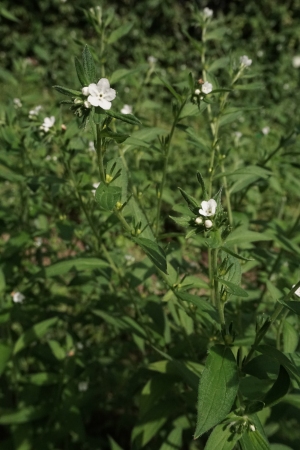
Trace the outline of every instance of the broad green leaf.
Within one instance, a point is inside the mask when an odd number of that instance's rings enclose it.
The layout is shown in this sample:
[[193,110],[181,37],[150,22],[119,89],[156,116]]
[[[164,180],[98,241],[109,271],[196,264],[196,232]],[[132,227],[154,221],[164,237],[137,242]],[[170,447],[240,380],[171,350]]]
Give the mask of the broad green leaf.
[[108,44],[112,44],[118,40],[122,37],[129,33],[129,32],[133,26],[133,23],[129,23],[121,26],[112,32],[108,38],[107,41]]
[[239,386],[239,379],[238,370],[235,358],[230,348],[219,344],[212,347],[207,358],[204,370],[199,383],[198,404],[197,408],[198,410],[197,423],[194,437],[197,438],[225,419],[225,418],[230,411],[235,400]]
[[228,66],[229,61],[229,57],[225,56],[227,57],[222,57],[215,60],[214,61],[209,67],[208,70],[211,74],[212,73],[217,70],[224,67]]
[[182,227],[186,227],[185,228],[190,226],[192,221],[191,217],[187,216],[183,216],[179,217],[169,216],[173,221]]
[[75,258],[57,262],[45,268],[45,273],[46,277],[51,277],[63,275],[67,273],[71,270],[81,271],[86,270],[93,270],[97,269],[106,268],[110,265],[105,261],[98,258],[93,258],[87,257],[85,258]]
[[10,358],[12,352],[12,348],[9,346],[3,343],[0,343],[0,377],[3,372],[4,372],[6,365]]
[[167,265],[166,256],[164,251],[156,242],[149,239],[144,238],[140,237],[132,237],[133,242],[140,246],[156,267],[166,274],[167,274]]
[[85,75],[85,79],[89,82],[87,84],[95,83],[96,79],[96,70],[93,58],[87,45],[86,45],[83,50],[82,55],[83,67]]
[[253,431],[249,430],[244,433],[239,442],[242,450],[270,450],[270,446],[259,432],[258,430]]
[[52,87],[64,95],[68,96],[73,97],[81,96],[83,94],[79,91],[71,89],[61,86],[56,85]]
[[79,81],[83,87],[87,87],[89,84],[88,78],[86,77],[84,69],[82,64],[80,60],[76,57],[75,58],[75,66],[77,74]]
[[225,125],[233,122],[239,119],[241,115],[241,111],[233,111],[235,112],[231,112],[223,114],[219,122],[219,126],[221,127]]
[[280,368],[279,372],[278,377],[274,384],[270,390],[264,397],[262,400],[265,404],[266,408],[268,406],[272,406],[282,399],[287,393],[289,389],[290,385],[290,378],[288,373],[286,369],[281,365],[280,364]]
[[15,344],[13,351],[13,354],[15,354],[22,350],[26,347],[32,342],[44,336],[50,327],[57,323],[58,319],[58,317],[53,317],[49,319],[47,319],[36,324],[21,335]]
[[25,181],[26,179],[23,175],[19,174],[16,173],[7,167],[1,164],[0,165],[0,178],[13,182],[18,182]]
[[2,409],[0,417],[0,425],[9,425],[26,423],[32,421],[40,419],[48,415],[49,413],[49,406],[45,406],[31,406],[25,407],[19,410],[11,411],[6,411]]
[[66,356],[66,352],[59,343],[58,341],[51,339],[47,342],[55,358],[59,360],[63,360]]
[[270,444],[270,450],[293,450],[292,448],[283,444]]
[[150,127],[148,128],[144,128],[140,130],[136,131],[132,133],[130,138],[128,139],[126,143],[127,145],[131,145],[131,140],[134,139],[148,143],[158,138],[158,136],[163,136],[167,134],[168,134],[168,132],[162,128],[154,127]]
[[130,124],[133,125],[140,125],[141,123],[139,119],[133,115],[131,114],[124,114],[111,110],[105,110],[105,114],[110,117],[117,119]]
[[297,367],[295,363],[293,362],[292,358],[288,358],[289,354],[285,355],[280,351],[273,347],[266,345],[261,345],[257,347],[257,350],[261,353],[265,354],[277,360],[288,372],[292,379],[294,379],[298,384],[300,387],[300,371]]
[[60,375],[56,373],[42,372],[38,373],[37,373],[25,376],[21,379],[21,381],[26,383],[33,384],[39,386],[50,385],[57,384],[60,380]]
[[228,248],[223,246],[223,247],[219,248],[223,251],[227,253],[235,258],[245,261],[253,261],[253,259],[246,258],[238,254],[237,254],[233,251]]
[[108,436],[108,438],[111,450],[123,450],[123,448],[119,446],[115,440],[110,436]]
[[234,87],[235,90],[260,90],[264,88],[264,85],[261,83],[250,83],[246,84],[235,84]]
[[193,212],[196,211],[198,212],[200,207],[199,204],[199,202],[194,198],[185,192],[183,189],[179,188],[181,194],[186,202],[188,206]]
[[179,116],[179,120],[181,120],[187,117],[190,117],[198,115],[205,111],[207,107],[207,104],[201,101],[200,108],[198,106],[191,103],[188,103],[184,105]]
[[[198,311],[200,316],[200,320],[206,322],[204,321],[208,320],[212,323],[214,323],[218,322],[218,317],[216,309],[209,302],[205,300],[200,298],[200,297],[181,290],[179,290],[174,292],[175,295],[181,300],[192,304],[198,307]],[[203,319],[201,320],[201,319],[203,315]]]
[[117,143],[123,143],[126,139],[130,137],[130,135],[126,134],[117,133],[112,131],[107,130],[109,129],[103,129],[100,134],[101,138],[108,138],[112,139]]
[[165,439],[159,450],[181,450],[182,448],[182,428],[178,427],[176,427],[171,431]]
[[3,7],[1,7],[0,10],[0,15],[1,15],[7,19],[10,20],[14,22],[20,22],[20,20],[12,13],[5,8]]
[[218,281],[222,284],[226,286],[227,288],[228,293],[241,297],[248,297],[248,294],[244,289],[237,285],[227,280],[226,280],[219,278],[218,277]]
[[258,355],[252,359],[245,365],[243,367],[243,372],[247,374],[251,375],[259,379],[273,379],[277,378],[279,370],[279,365],[277,361],[273,358],[267,355]]
[[97,202],[101,207],[102,208],[107,211],[112,211],[116,205],[117,202],[121,200],[122,191],[121,187],[116,186],[112,186],[111,184],[107,185],[103,183],[101,183],[96,190],[95,197],[95,199]]
[[290,300],[288,301],[278,300],[279,302],[291,311],[297,315],[300,315],[300,301],[294,301]]
[[299,340],[299,334],[298,330],[296,330],[294,326],[290,324],[287,320],[284,320],[283,325],[283,348],[285,353],[294,353],[296,350],[298,346]]
[[230,450],[234,449],[235,445],[242,435],[232,432],[230,425],[218,424],[214,429],[210,435],[208,440],[205,446],[205,450]]
[[113,72],[111,76],[110,77],[110,83],[112,84],[116,83],[122,79],[134,74],[140,71],[141,69],[140,65],[139,67],[136,68],[131,70],[127,69],[119,69]]
[[141,448],[145,446],[159,431],[168,419],[170,415],[174,410],[174,402],[166,402],[157,404],[140,419],[135,427],[133,428],[131,438],[133,448]]
[[181,97],[174,89],[168,81],[164,78],[159,76],[158,78],[162,83],[170,92],[176,99],[180,104],[181,101]]
[[226,239],[226,243],[229,247],[230,246],[248,243],[262,241],[273,240],[273,237],[263,232],[258,232],[247,230],[244,226],[240,226],[234,230],[233,231]]

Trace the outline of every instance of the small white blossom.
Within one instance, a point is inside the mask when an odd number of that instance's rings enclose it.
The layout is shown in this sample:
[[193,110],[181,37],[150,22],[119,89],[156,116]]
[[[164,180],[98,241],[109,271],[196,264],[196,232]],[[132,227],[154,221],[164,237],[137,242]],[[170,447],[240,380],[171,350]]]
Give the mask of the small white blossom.
[[196,94],[194,95],[200,95],[201,91],[198,89],[196,89],[194,93]]
[[235,133],[234,131],[234,134],[236,138],[236,139],[240,139],[242,137],[242,133],[240,131],[236,131]]
[[256,429],[254,424],[250,424],[249,429],[250,427],[250,430],[254,432]]
[[100,182],[96,182],[98,183],[93,183],[94,190],[92,190],[92,192],[95,196],[96,190],[100,184]]
[[22,106],[22,104],[19,98],[15,98],[13,99],[14,107],[17,108],[21,108]]
[[199,209],[199,213],[203,216],[210,217],[208,216],[212,216],[215,214],[217,206],[217,202],[213,199],[208,200],[210,201],[202,201],[201,204],[201,209]]
[[157,62],[157,58],[151,55],[147,58],[148,63],[152,65],[156,63]]
[[195,220],[195,222],[197,225],[201,225],[203,223],[203,219],[201,217],[197,217]]
[[[300,287],[293,293],[296,295],[299,297],[300,297]],[[296,285],[291,286],[293,287]]]
[[25,298],[25,297],[22,293],[18,292],[13,292],[12,295],[12,299],[14,303],[22,303]]
[[135,257],[129,254],[126,254],[124,257],[127,262],[129,263],[133,263],[135,261]]
[[293,57],[292,60],[292,64],[294,68],[299,68],[300,66],[300,55],[297,55]]
[[82,343],[80,342],[79,341],[76,345],[76,346],[78,350],[82,350],[84,347]]
[[34,119],[39,113],[42,108],[42,107],[43,106],[39,105],[37,106],[31,110],[29,112],[29,117],[30,119]]
[[212,91],[213,87],[212,84],[206,81],[206,82],[202,84],[201,89],[202,93],[207,94],[208,94]]
[[244,55],[240,57],[240,63],[242,67],[247,67],[251,65],[252,64],[252,60],[248,58],[248,56],[246,55]]
[[260,51],[257,51],[257,55],[259,58],[263,57],[264,53],[262,50],[258,50]]
[[290,87],[289,83],[285,83],[283,86],[284,91],[285,90],[288,90]]
[[[109,81],[105,78],[101,78],[97,84],[93,83],[88,86],[89,92],[88,101],[91,105],[96,107],[100,107],[105,110],[109,110],[111,107],[111,102],[116,96],[116,91],[110,87]],[[88,108],[89,106],[84,105]]]
[[269,133],[270,131],[270,127],[267,126],[265,127],[261,130],[264,135],[270,134]]
[[213,15],[213,10],[207,7],[206,6],[203,10],[203,14],[204,18],[211,18]]
[[84,392],[87,391],[89,384],[87,381],[83,381],[78,384],[78,389],[80,392]]
[[47,117],[45,118],[43,123],[40,127],[40,130],[45,131],[43,132],[47,133],[51,127],[53,127],[53,126],[55,122],[55,117],[53,116],[49,117]]
[[89,141],[89,145],[88,150],[94,152],[95,152],[95,146],[93,141]]
[[127,104],[125,104],[121,110],[121,113],[124,114],[132,114],[132,106]]
[[34,241],[35,248],[36,246],[37,248],[41,246],[43,242],[41,237],[36,237]]
[[209,229],[213,226],[213,222],[211,220],[207,219],[204,223],[206,228]]

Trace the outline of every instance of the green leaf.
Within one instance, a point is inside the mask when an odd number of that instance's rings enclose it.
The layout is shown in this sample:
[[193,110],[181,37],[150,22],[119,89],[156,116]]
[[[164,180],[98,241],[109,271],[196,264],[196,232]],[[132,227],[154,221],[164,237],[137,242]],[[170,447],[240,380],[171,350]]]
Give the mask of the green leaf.
[[166,422],[174,409],[174,402],[167,402],[165,401],[156,405],[150,410],[138,421],[137,425],[133,428],[131,438],[132,444],[133,444],[131,448],[137,448],[139,449],[145,446],[153,437],[157,435],[159,431]]
[[44,269],[45,271],[46,277],[51,277],[63,275],[67,273],[71,270],[81,271],[86,270],[92,270],[109,267],[109,264],[105,261],[98,258],[92,258],[86,257],[88,258],[76,258],[60,261],[49,266]]
[[270,447],[271,450],[293,450],[292,448],[283,444],[279,444],[275,443],[277,444],[271,444]]
[[26,347],[31,343],[44,336],[50,327],[57,323],[59,317],[53,317],[42,321],[36,324],[32,327],[26,331],[20,336],[15,344],[13,351],[14,355],[22,350]]
[[47,342],[54,356],[57,360],[63,360],[66,356],[66,352],[61,346],[58,341],[51,339]]
[[140,237],[132,237],[131,239],[137,244],[140,246],[156,267],[166,274],[167,274],[167,265],[166,256],[164,250],[155,242],[149,239],[144,238]]
[[296,350],[298,346],[299,340],[299,335],[298,330],[296,330],[294,326],[290,324],[287,320],[284,320],[283,325],[283,348],[285,353],[294,353]]
[[3,372],[4,372],[6,365],[10,358],[12,352],[12,348],[6,344],[0,343],[0,377]]
[[289,374],[298,384],[300,387],[300,371],[292,360],[280,351],[273,347],[266,345],[261,345],[257,347],[257,350],[262,353],[274,358],[275,359],[287,370]]
[[122,37],[129,33],[129,32],[133,26],[133,23],[129,23],[121,26],[112,32],[108,38],[107,41],[108,44],[112,44],[118,40]]
[[176,217],[170,216],[169,216],[174,222],[183,227],[189,227],[191,224],[191,217],[187,216]]
[[141,67],[137,67],[137,68],[129,70],[130,69],[119,69],[113,72],[111,76],[110,77],[110,83],[112,84],[116,83],[122,79],[134,74],[135,73],[139,72],[141,69]]
[[285,306],[287,308],[291,311],[297,315],[300,315],[300,302],[298,301],[288,301],[278,300],[278,302]]
[[162,83],[170,92],[176,99],[180,104],[181,102],[181,97],[174,89],[168,81],[164,78],[159,76],[158,78],[159,78]]
[[26,178],[22,175],[16,173],[7,167],[1,164],[0,165],[0,177],[6,180],[13,182],[18,182],[25,181]]
[[[9,11],[3,7],[1,7],[0,10],[0,15],[7,19],[15,22],[19,22],[19,19],[13,14]],[[12,26],[11,24],[10,26]]]
[[232,432],[230,425],[221,424],[216,426],[210,435],[208,440],[205,446],[205,450],[230,450],[234,449],[235,445],[242,435]]
[[182,448],[182,432],[183,432],[182,428],[178,427],[176,427],[171,431],[165,439],[164,443],[161,446],[159,450],[181,450]]
[[95,199],[97,202],[101,207],[102,208],[107,211],[112,211],[114,208],[117,202],[121,200],[122,190],[122,188],[118,186],[112,186],[111,184],[107,185],[103,183],[101,183],[96,190],[95,197]]
[[75,58],[75,66],[78,78],[80,82],[83,87],[87,87],[89,84],[88,78],[86,77],[84,69],[82,64],[80,60],[76,57]]
[[198,404],[198,411],[197,424],[195,432],[195,439],[199,437],[213,427],[221,422],[227,415],[230,411],[235,400],[239,386],[239,381],[238,370],[235,358],[230,348],[219,344],[212,347],[207,358],[204,370],[199,383]]
[[208,301],[202,299],[198,296],[179,290],[180,291],[175,291],[174,294],[181,300],[192,304],[198,307],[198,311],[200,315],[200,321],[202,316],[204,324],[208,319],[211,323],[215,323],[218,322],[218,318],[217,311]]
[[94,60],[87,45],[86,45],[82,53],[83,68],[85,76],[85,79],[88,83],[87,84],[95,83],[96,79],[96,70],[94,62]]
[[123,450],[123,448],[118,445],[114,439],[110,436],[108,436],[108,438],[111,450]]
[[124,114],[111,110],[105,110],[105,114],[110,117],[117,119],[130,124],[133,125],[139,125],[141,124],[140,120],[135,117],[134,115],[130,114]]
[[181,194],[186,202],[191,211],[199,210],[200,206],[199,207],[199,202],[194,198],[185,192],[183,189],[179,188]]
[[263,232],[258,232],[247,230],[244,226],[240,226],[234,230],[230,234],[226,239],[226,243],[229,247],[230,246],[248,243],[262,241],[273,240],[273,237]]
[[26,383],[33,384],[39,386],[43,386],[57,384],[60,380],[60,375],[55,373],[45,372],[41,372],[37,373],[25,376],[21,379],[21,381]]
[[239,442],[242,450],[270,450],[270,446],[269,445],[264,438],[259,432],[256,428],[255,432],[250,430],[245,432],[241,438]]
[[79,91],[75,90],[60,86],[56,85],[52,87],[64,95],[72,97],[77,97],[82,95],[83,94]]
[[2,409],[0,419],[0,425],[9,425],[26,423],[32,421],[37,420],[48,415],[49,413],[49,406],[31,406],[25,407],[19,410],[13,411],[6,411]]
[[267,393],[262,400],[265,404],[266,408],[268,406],[272,406],[282,399],[287,393],[289,389],[290,385],[290,378],[288,373],[286,369],[281,365],[280,364],[280,368],[279,372],[278,377],[271,389]]
[[130,137],[131,136],[127,134],[123,134],[107,130],[108,129],[103,129],[100,134],[101,138],[108,138],[112,139],[117,143],[123,143],[126,139]]
[[245,261],[253,261],[253,259],[246,258],[238,254],[237,254],[228,248],[223,246],[224,247],[220,247],[221,250],[227,253],[235,258]]
[[218,277],[219,282],[227,287],[228,289],[227,288],[228,293],[241,297],[245,297],[244,298],[249,296],[247,292],[244,289],[237,285],[227,280],[226,280],[219,278]]
[[240,85],[242,84],[236,85],[235,83],[234,88],[236,90],[259,90],[264,89],[264,85],[263,84],[258,82],[259,83],[252,83],[246,84]]

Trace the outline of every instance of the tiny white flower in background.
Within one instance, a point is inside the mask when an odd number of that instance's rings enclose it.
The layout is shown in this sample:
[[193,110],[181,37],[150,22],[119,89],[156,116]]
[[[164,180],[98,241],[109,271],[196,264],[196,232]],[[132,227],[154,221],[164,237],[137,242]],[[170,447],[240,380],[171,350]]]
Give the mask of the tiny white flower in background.
[[213,10],[207,7],[206,6],[203,10],[204,19],[205,18],[211,18],[213,15]]
[[[98,106],[105,110],[109,110],[111,107],[111,102],[116,96],[116,91],[110,87],[109,81],[105,78],[101,78],[97,84],[93,83],[88,86],[89,94],[87,101],[93,106],[97,107]],[[85,105],[86,107],[90,106]]]
[[14,107],[17,108],[21,108],[22,106],[22,104],[19,98],[15,98],[13,99]]
[[80,342],[79,341],[76,345],[76,347],[80,350],[82,350],[84,347],[82,343]]
[[126,93],[130,92],[130,89],[127,85],[124,89],[125,94]]
[[197,217],[195,220],[195,223],[199,225],[203,223],[203,219],[201,217]]
[[208,94],[212,91],[213,87],[212,84],[206,81],[206,82],[202,84],[201,89],[202,93],[207,94]]
[[199,209],[199,213],[202,215],[207,217],[212,216],[215,214],[217,206],[217,202],[213,199],[208,200],[210,201],[202,201],[201,204],[201,209]]
[[124,114],[132,114],[132,106],[127,104],[125,104],[121,110],[121,113]]
[[235,137],[238,139],[240,139],[242,137],[242,133],[239,131],[235,131],[237,132],[234,132]]
[[93,183],[93,187],[96,189],[92,190],[92,192],[95,196],[96,190],[100,184],[100,182],[96,182],[98,183]]
[[265,53],[261,50],[259,50],[258,52],[257,50],[257,55],[258,57],[262,57],[264,54]]
[[37,106],[31,110],[29,112],[29,117],[30,119],[34,119],[39,113],[42,108],[42,107],[43,106],[39,105]]
[[196,89],[194,93],[196,94],[194,95],[200,95],[201,91],[198,89]]
[[248,58],[248,56],[246,55],[244,55],[240,57],[240,62],[241,66],[246,67],[250,66],[252,64],[252,60]]
[[204,225],[205,223],[205,227],[209,229],[210,228],[213,226],[213,222],[210,220],[205,220]]
[[43,242],[41,237],[36,237],[34,241],[34,244],[36,247],[40,247],[41,246]]
[[45,118],[43,123],[40,127],[40,129],[46,133],[48,132],[51,127],[53,127],[53,126],[55,122],[55,117],[53,116],[49,117],[47,117]]
[[300,55],[297,55],[293,57],[292,60],[292,64],[294,68],[299,68],[300,66]]
[[22,303],[25,298],[25,297],[22,293],[18,292],[13,292],[12,295],[12,299],[14,303]]
[[128,254],[127,253],[124,257],[127,262],[131,263],[135,261],[135,257],[131,256],[133,255]]
[[[300,287],[293,293],[296,295],[299,297],[300,297]],[[291,286],[293,287],[296,285]]]
[[147,58],[148,63],[151,64],[155,64],[157,62],[157,58],[151,55]]
[[249,427],[251,431],[255,431],[256,430],[255,425],[251,424],[250,425]]
[[290,87],[291,86],[287,83],[286,82],[283,86],[284,91],[285,90],[288,90]]
[[88,150],[91,151],[95,152],[95,148],[94,143],[93,141],[89,141],[89,145]]
[[85,381],[83,381],[79,383],[78,385],[78,389],[80,392],[84,392],[87,391],[89,383]]
[[269,133],[270,131],[270,127],[267,126],[265,127],[261,130],[264,135],[270,134]]

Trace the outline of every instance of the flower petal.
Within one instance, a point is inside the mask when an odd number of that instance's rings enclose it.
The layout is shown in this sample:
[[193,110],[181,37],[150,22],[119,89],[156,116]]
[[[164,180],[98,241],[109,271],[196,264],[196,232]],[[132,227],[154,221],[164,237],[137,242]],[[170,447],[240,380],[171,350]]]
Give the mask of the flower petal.
[[104,99],[100,99],[99,101],[99,105],[102,109],[107,110],[109,110],[111,107],[111,102],[110,102],[103,98]]
[[91,95],[89,95],[88,99],[87,99],[89,103],[93,106],[98,106],[100,105],[98,97]]
[[94,83],[93,83],[89,85],[88,88],[90,95],[97,96],[98,96],[99,92],[99,90],[96,84]]
[[103,96],[106,100],[110,101],[114,99],[115,99],[116,95],[116,91],[113,89],[111,88],[105,91]]
[[103,92],[109,89],[110,89],[110,84],[107,78],[101,78],[98,82],[97,84],[98,90]]

